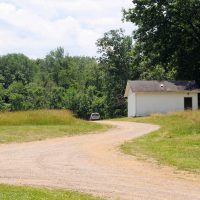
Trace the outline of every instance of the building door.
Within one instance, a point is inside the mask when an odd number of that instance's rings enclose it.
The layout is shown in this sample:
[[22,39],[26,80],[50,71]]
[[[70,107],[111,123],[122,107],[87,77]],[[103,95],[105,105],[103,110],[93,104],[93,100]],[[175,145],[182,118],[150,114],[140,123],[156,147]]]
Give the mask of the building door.
[[200,109],[200,93],[198,93],[198,109]]
[[184,100],[184,109],[187,110],[192,110],[192,97],[185,97]]

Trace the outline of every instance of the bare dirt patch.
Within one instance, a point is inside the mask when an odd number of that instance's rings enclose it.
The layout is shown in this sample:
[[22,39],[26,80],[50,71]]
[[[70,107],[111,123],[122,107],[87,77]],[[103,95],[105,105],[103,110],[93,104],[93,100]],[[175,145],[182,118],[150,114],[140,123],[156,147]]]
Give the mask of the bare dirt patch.
[[18,144],[0,145],[0,182],[12,184],[38,186],[54,188],[60,188],[76,190],[106,197],[110,199],[114,199],[118,198],[122,199],[145,200],[184,200],[189,199],[196,200],[200,200],[200,180],[199,176],[186,173],[175,173],[174,169],[140,161],[132,156],[122,154],[118,147],[123,142],[150,132],[159,128],[158,126],[152,125],[128,122],[123,122],[103,121],[102,123],[106,123],[114,125],[116,127],[102,134],[87,135],[54,139],[43,141]]

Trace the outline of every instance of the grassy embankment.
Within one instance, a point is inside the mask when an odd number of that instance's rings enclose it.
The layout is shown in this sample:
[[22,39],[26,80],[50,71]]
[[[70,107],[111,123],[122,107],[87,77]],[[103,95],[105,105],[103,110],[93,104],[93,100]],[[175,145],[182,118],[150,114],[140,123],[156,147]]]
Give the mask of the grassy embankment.
[[139,138],[126,143],[121,146],[122,149],[125,153],[135,155],[141,158],[153,158],[160,163],[165,164],[176,167],[182,170],[187,170],[200,173],[200,111],[188,111],[186,112],[170,113],[166,115],[162,115],[156,114],[149,117],[131,118],[125,118],[120,120],[135,122],[140,122],[160,125],[161,127],[159,130]]
[[0,112],[0,144],[4,143],[21,142],[26,142],[38,140],[42,140],[48,138],[60,137],[65,136],[71,136],[81,134],[94,133],[99,131],[103,131],[108,130],[109,126],[90,122],[75,118],[70,111],[62,110],[38,110],[36,111],[14,112]]
[[[37,110],[39,111],[15,112],[10,112],[0,113],[0,143],[25,142],[38,140],[42,140],[48,138],[67,136],[71,136],[81,134],[94,133],[98,131],[103,131],[107,130],[110,126],[102,125],[78,119],[72,116],[71,112],[62,110]],[[36,189],[28,187],[20,187],[4,185],[0,185],[0,200],[42,200],[46,199],[51,200],[100,200],[101,198],[94,197],[90,195],[74,192],[64,191],[58,190]]]
[[94,197],[90,195],[80,193],[76,192],[72,192],[59,190],[37,189],[28,187],[21,187],[4,185],[0,185],[0,199],[3,200],[47,200],[103,200],[102,198]]

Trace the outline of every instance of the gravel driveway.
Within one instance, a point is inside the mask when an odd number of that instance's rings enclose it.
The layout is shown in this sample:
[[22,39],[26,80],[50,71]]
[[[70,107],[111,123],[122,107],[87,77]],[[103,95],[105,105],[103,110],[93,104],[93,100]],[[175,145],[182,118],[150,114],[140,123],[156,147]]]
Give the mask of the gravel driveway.
[[200,200],[200,177],[198,176],[183,172],[177,172],[171,168],[156,165],[156,164],[140,161],[132,156],[122,154],[117,147],[123,142],[158,129],[158,126],[153,125],[125,122],[104,121],[103,123],[108,123],[117,126],[103,134],[98,134],[61,138],[35,142],[19,144],[0,145],[0,182],[21,185],[41,186],[43,187],[72,189],[106,197],[110,199],[151,200]]

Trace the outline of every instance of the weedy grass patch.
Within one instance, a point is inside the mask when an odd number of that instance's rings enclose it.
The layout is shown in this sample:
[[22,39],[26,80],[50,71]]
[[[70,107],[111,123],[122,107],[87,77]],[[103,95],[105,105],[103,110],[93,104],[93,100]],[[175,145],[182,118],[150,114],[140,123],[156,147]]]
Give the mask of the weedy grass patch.
[[23,187],[4,185],[0,185],[0,199],[3,200],[47,200],[103,200],[103,199],[99,197],[95,197],[91,195],[75,192],[69,191],[55,190],[43,189],[39,189],[28,187]]
[[187,170],[195,172],[200,172],[200,111],[186,111],[184,112],[177,112],[165,114],[155,114],[151,116],[147,117],[129,118],[123,118],[118,120],[134,122],[147,123],[160,125],[161,127],[159,130],[149,134],[125,143],[120,147],[125,153],[135,155],[141,158],[153,158],[160,163],[165,164],[176,167],[182,170]]
[[38,140],[43,140],[49,138],[61,137],[66,136],[71,136],[83,134],[94,133],[101,131],[105,131],[111,127],[109,126],[95,123],[79,119],[74,117],[70,111],[66,110],[37,110],[33,111],[29,111],[9,112],[0,112],[0,143],[25,142],[33,141]]

